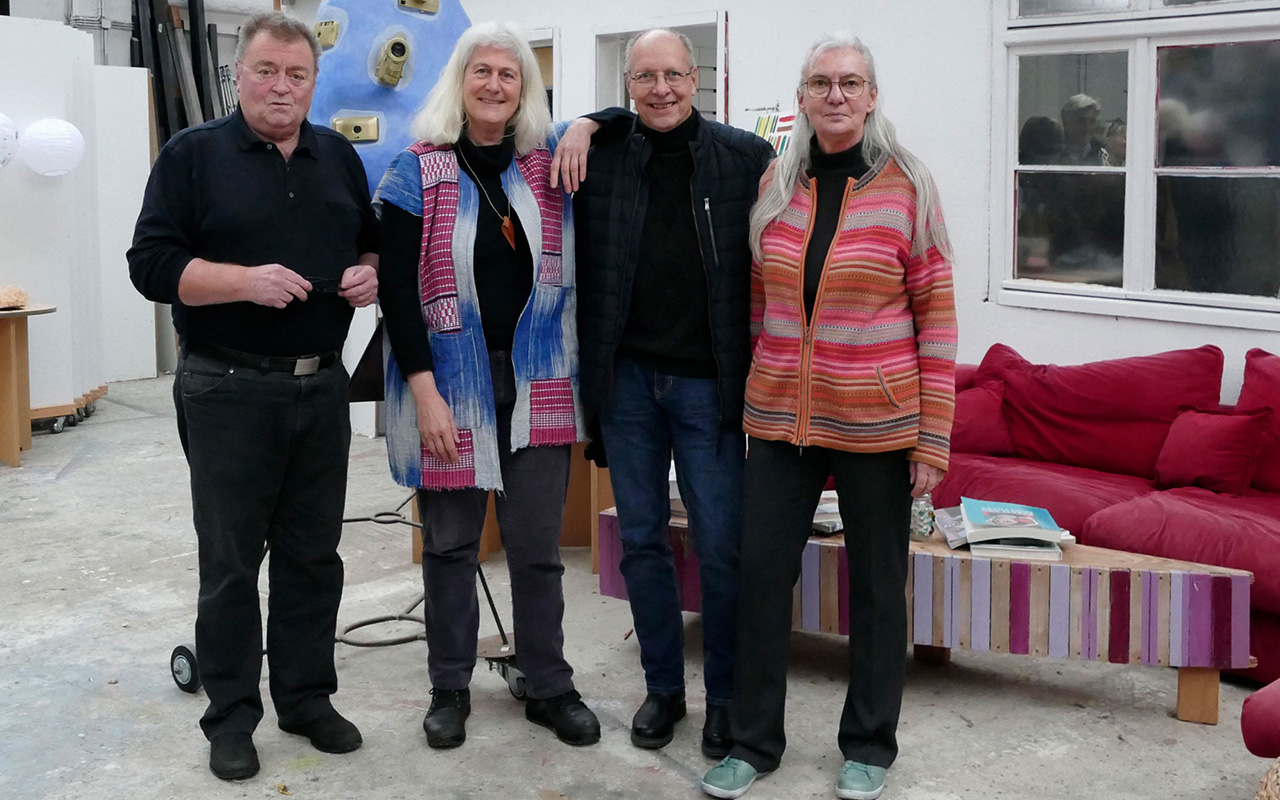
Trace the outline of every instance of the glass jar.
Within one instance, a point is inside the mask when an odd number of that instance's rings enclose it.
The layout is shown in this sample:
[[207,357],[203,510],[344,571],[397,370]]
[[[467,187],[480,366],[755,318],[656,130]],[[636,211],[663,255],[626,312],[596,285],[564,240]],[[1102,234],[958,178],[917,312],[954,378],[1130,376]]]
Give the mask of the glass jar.
[[926,492],[923,496],[913,499],[910,515],[910,535],[913,540],[920,541],[928,540],[932,535],[934,523],[934,510],[930,494]]

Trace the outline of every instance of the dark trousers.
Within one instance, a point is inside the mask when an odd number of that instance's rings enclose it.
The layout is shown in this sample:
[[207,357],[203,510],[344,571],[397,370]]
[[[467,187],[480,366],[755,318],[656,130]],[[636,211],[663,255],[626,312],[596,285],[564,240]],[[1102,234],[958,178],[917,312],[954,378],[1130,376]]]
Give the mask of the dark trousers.
[[174,394],[180,438],[190,466],[194,523],[199,545],[200,585],[196,625],[196,644],[201,676],[210,704],[200,724],[208,737],[227,732],[252,732],[264,713],[259,687],[262,665],[262,627],[257,583],[265,546],[270,546],[267,645],[270,693],[280,722],[302,724],[326,711],[337,684],[334,656],[335,629],[343,582],[343,563],[337,552],[344,510],[350,435],[346,373],[340,362],[307,377],[232,366],[197,354],[184,354],[178,365]]
[[623,548],[620,569],[627,587],[648,693],[671,695],[685,693],[682,615],[668,530],[670,515],[669,468],[674,457],[679,491],[689,516],[689,531],[699,562],[706,702],[728,706],[733,692],[738,586],[738,551],[740,538],[744,437],[740,428],[721,428],[717,380],[673,376],[646,369],[625,358],[618,360],[611,403],[601,414],[601,428],[608,459]]
[[[572,669],[563,656],[563,621],[564,603],[559,543],[570,468],[571,446],[532,446],[510,453],[511,417],[517,393],[509,354],[493,350],[489,356],[497,408],[500,466],[504,490],[496,495],[495,508],[511,581],[516,663],[525,674],[528,696],[542,700],[573,690]],[[433,688],[455,690],[468,687],[476,661],[479,618],[477,583],[478,553],[490,494],[486,489],[418,492],[418,504],[423,525],[423,572],[429,677]]]
[[786,745],[784,718],[794,585],[800,576],[803,549],[812,531],[812,519],[827,477],[834,474],[844,528],[849,578],[849,681],[837,739],[843,758],[881,767],[890,767],[897,754],[896,733],[905,678],[907,634],[905,588],[909,551],[910,479],[906,452],[852,453],[811,446],[802,449],[788,443],[749,439],[746,467],[737,674],[731,718],[735,745],[732,755],[763,771],[777,768]]

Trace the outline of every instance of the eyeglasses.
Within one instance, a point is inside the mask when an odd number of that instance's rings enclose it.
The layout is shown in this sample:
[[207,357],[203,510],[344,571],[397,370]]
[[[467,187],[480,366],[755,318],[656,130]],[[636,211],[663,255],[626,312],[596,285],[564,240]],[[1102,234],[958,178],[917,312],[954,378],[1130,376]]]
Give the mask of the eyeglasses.
[[632,82],[643,87],[650,87],[656,85],[658,78],[662,78],[668,86],[675,85],[689,77],[696,71],[696,67],[688,71],[668,70],[660,72],[649,71],[636,73],[626,73]]
[[[848,75],[838,79],[834,84],[846,99],[854,99],[861,96],[865,89],[867,82],[864,78],[854,75]],[[825,76],[812,76],[803,83],[810,97],[819,99],[828,97],[833,85],[832,79]]]

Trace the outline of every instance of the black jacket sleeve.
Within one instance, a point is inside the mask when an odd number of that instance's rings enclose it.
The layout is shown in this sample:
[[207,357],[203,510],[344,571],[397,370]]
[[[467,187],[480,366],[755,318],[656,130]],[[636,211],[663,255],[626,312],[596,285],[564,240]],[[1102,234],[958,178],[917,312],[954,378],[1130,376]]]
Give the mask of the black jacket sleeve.
[[381,235],[378,297],[393,352],[403,375],[432,370],[433,362],[426,323],[423,317],[418,285],[418,276],[423,224],[421,218],[389,202],[382,202]]

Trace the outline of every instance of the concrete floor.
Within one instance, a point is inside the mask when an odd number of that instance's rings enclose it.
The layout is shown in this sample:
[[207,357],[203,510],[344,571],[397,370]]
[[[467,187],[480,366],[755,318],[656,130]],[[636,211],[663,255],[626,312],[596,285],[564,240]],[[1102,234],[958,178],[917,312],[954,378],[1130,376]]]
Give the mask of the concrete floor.
[[[366,745],[353,755],[327,756],[277,729],[270,708],[256,736],[263,771],[245,783],[221,783],[207,770],[207,746],[196,725],[205,697],[181,693],[169,679],[168,652],[191,637],[197,581],[186,469],[176,437],[168,378],[112,385],[93,417],[59,435],[39,433],[21,468],[0,468],[0,728],[0,798],[269,798],[528,798],[532,800],[701,797],[697,781],[711,764],[697,749],[704,708],[699,691],[690,693],[690,716],[665,751],[641,751],[628,742],[628,722],[644,693],[627,604],[600,596],[586,550],[566,551],[566,652],[577,670],[577,686],[602,719],[601,744],[574,750],[527,721],[498,674],[476,669],[468,742],[457,751],[428,750],[419,724],[429,702],[423,643],[374,650],[337,645],[340,682],[335,704],[363,729]],[[885,798],[1202,798],[1251,800],[1268,764],[1244,751],[1238,716],[1248,688],[1223,684],[1219,726],[1186,725],[1171,716],[1177,695],[1175,671],[957,652],[950,667],[935,670],[911,662],[900,731],[901,756],[889,776]],[[752,789],[752,798],[829,798],[841,763],[834,736],[843,693],[844,639],[806,633],[793,640],[789,717],[790,746],[784,766]],[[349,524],[341,547],[348,569],[339,625],[403,609],[420,591],[420,573],[410,560],[407,527]],[[389,479],[383,442],[359,438],[353,443],[347,516],[394,509],[407,494]],[[508,604],[509,592],[500,556],[486,568],[500,603]],[[687,619],[689,653],[699,653],[699,621]],[[690,688],[700,686],[700,657],[689,656]]]

